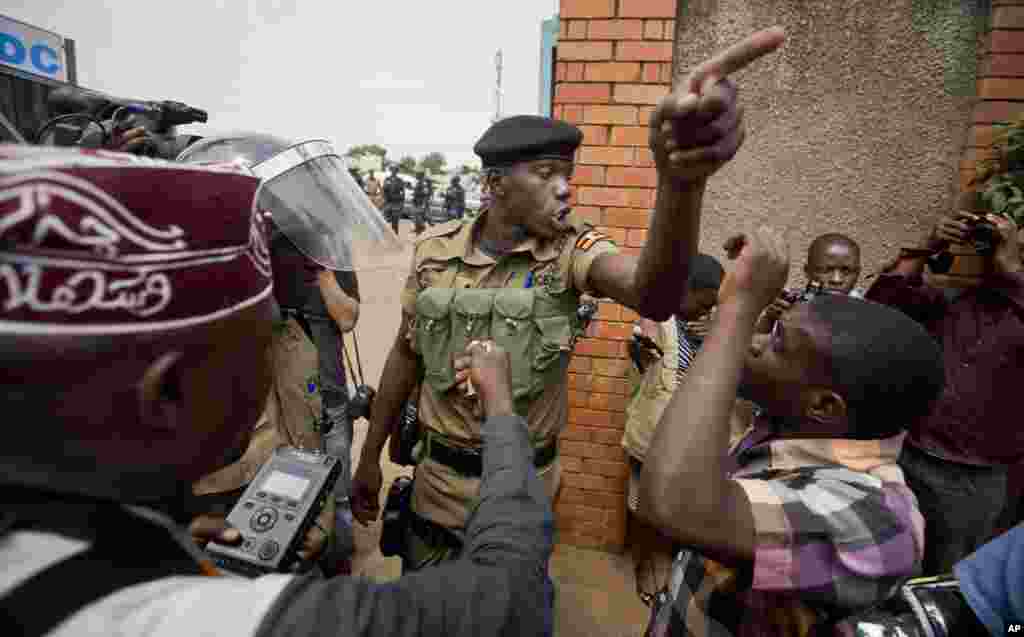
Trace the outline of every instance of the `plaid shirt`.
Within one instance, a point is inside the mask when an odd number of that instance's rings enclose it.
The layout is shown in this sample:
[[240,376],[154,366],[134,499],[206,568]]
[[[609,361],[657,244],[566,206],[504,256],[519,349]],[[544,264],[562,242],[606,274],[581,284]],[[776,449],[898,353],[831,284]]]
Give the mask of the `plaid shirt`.
[[755,552],[752,572],[738,572],[684,548],[676,558],[669,587],[670,599],[648,626],[648,636],[803,636],[812,634],[815,626],[890,597],[904,579],[918,573],[923,552],[924,520],[897,464],[905,433],[882,440],[810,439],[771,440],[764,429],[753,429],[732,451],[739,468],[731,474],[748,495],[755,525]]

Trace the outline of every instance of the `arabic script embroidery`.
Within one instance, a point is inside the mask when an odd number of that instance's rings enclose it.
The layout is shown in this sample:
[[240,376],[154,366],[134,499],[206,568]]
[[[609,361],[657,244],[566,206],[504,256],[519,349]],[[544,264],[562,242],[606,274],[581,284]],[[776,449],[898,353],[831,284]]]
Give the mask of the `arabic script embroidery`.
[[21,273],[10,264],[0,264],[0,278],[8,293],[4,303],[5,312],[25,307],[36,312],[52,312],[56,311],[77,314],[90,310],[125,310],[139,317],[147,317],[162,311],[172,301],[173,291],[169,278],[162,272],[136,272],[131,278],[109,277],[107,273],[95,270],[79,271],[68,277],[59,285],[55,286],[49,298],[40,298],[42,267],[35,265],[22,266]]

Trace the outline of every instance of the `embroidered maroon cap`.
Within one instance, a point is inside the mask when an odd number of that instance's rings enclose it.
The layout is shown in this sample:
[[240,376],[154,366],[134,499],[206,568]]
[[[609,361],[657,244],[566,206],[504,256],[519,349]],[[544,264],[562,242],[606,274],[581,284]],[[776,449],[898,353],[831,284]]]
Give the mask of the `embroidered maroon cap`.
[[103,151],[0,145],[0,332],[30,334],[106,334],[159,331],[186,327],[222,318],[271,296],[271,269],[263,221],[253,205],[260,181],[233,166],[194,167]]

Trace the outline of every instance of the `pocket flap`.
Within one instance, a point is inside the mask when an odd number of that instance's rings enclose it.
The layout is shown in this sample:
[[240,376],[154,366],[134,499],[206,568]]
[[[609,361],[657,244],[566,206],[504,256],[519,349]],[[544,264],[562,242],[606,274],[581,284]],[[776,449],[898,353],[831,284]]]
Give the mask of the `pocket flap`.
[[455,289],[447,288],[432,287],[424,290],[417,296],[416,305],[417,320],[436,320],[446,318],[449,314]]
[[452,305],[454,313],[460,316],[469,317],[476,319],[486,317],[490,315],[496,290],[490,289],[462,289],[456,291],[454,301]]
[[572,325],[570,319],[563,315],[557,316],[535,317],[534,321],[540,332],[540,342],[542,349],[552,351],[570,351],[572,343]]
[[525,320],[532,316],[535,295],[532,290],[524,289],[503,289],[494,297],[494,312],[503,318],[518,320]]

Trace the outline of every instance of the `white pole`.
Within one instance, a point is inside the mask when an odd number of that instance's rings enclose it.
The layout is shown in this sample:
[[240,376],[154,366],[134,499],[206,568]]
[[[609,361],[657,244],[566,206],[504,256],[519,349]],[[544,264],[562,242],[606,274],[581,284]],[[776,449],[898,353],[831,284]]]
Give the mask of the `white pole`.
[[502,116],[502,90],[501,86],[502,82],[502,63],[503,57],[502,50],[498,49],[495,57],[496,73],[496,80],[495,97],[496,107],[494,119],[494,123],[500,120]]

